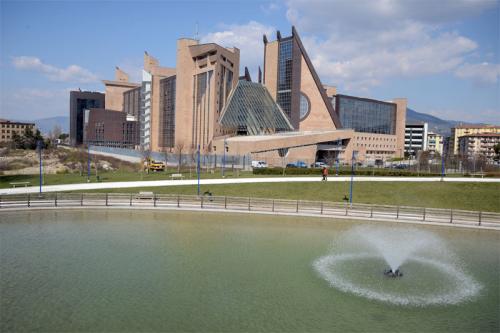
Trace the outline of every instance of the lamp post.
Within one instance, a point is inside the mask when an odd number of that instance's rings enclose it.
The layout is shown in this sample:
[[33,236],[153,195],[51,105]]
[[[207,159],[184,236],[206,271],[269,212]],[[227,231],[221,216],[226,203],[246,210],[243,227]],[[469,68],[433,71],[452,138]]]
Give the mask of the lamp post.
[[198,143],[197,150],[197,193],[199,197],[200,195],[200,146]]
[[224,178],[225,161],[226,152],[227,146],[227,142],[225,137],[224,142],[223,156],[222,163],[222,178]]
[[351,176],[350,187],[349,202],[352,208],[353,189],[354,173],[355,172],[354,165],[357,153],[358,152],[353,150],[352,154],[351,165]]
[[87,182],[90,182],[90,162],[91,164],[90,159],[90,146],[91,145],[87,144],[87,150],[88,154],[87,163]]
[[39,154],[39,193],[41,196],[42,192],[42,185],[43,181],[42,168],[42,141],[40,140],[37,141],[37,146]]
[[445,142],[443,142],[443,148],[441,156],[441,181],[444,181],[445,171]]
[[340,156],[340,155],[342,144],[342,140],[339,139],[337,142],[338,149],[337,154],[337,158],[336,163],[337,161],[337,167],[336,174],[338,177],[339,173]]

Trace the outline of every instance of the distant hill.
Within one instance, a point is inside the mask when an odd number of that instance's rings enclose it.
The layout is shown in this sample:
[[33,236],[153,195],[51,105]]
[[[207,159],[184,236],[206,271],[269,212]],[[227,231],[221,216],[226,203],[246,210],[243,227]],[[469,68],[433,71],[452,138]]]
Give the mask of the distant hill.
[[35,123],[37,127],[43,134],[47,134],[53,129],[55,125],[58,125],[63,133],[69,133],[69,117],[65,116],[57,116],[55,117],[46,118],[38,119],[34,120]]
[[406,123],[414,123],[427,122],[429,131],[441,134],[446,136],[450,134],[451,130],[450,129],[460,123],[459,121],[449,120],[444,120],[434,116],[423,113],[418,112],[407,107]]

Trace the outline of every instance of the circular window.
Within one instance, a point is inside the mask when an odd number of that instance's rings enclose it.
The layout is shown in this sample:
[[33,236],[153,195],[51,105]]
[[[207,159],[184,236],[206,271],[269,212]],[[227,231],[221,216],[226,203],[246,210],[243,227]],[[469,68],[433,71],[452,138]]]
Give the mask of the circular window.
[[300,120],[303,120],[308,114],[310,110],[310,103],[308,98],[305,94],[301,93],[300,96]]

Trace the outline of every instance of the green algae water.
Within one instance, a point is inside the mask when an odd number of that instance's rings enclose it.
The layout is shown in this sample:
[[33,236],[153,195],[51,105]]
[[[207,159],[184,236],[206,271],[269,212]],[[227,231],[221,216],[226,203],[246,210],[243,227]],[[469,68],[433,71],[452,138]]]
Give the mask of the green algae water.
[[[500,325],[500,232],[492,231],[345,220],[262,215],[130,210],[58,210],[0,212],[1,297],[0,301],[1,331],[153,331],[302,332],[306,331],[337,332],[499,332]],[[387,266],[396,264],[405,273],[401,279],[387,279],[382,273]],[[394,256],[394,251],[405,255]]]

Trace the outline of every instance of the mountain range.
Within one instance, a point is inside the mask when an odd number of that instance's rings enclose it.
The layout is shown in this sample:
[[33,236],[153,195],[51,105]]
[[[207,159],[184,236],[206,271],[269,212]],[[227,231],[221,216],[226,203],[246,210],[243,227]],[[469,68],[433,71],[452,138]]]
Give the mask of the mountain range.
[[[444,120],[434,116],[416,111],[407,107],[406,123],[416,123],[427,122],[429,131],[441,134],[446,136],[450,135],[450,128],[462,123],[460,121],[450,120]],[[54,117],[38,119],[34,121],[42,133],[47,134],[57,125],[60,127],[63,133],[69,133],[69,116],[58,116]]]

